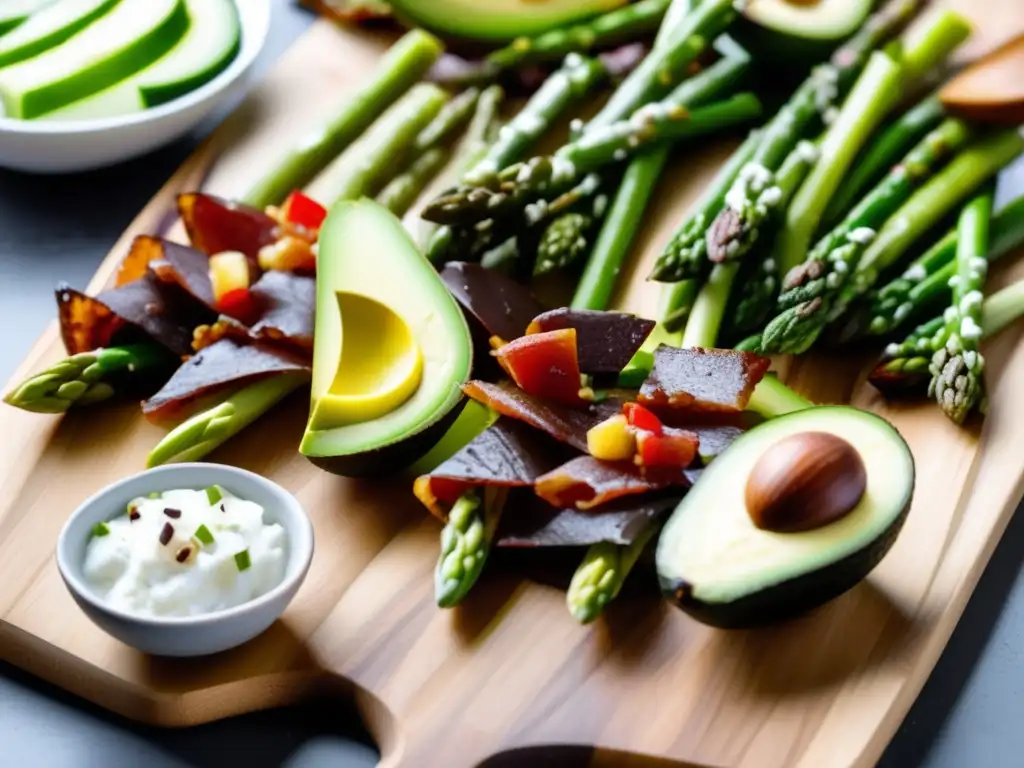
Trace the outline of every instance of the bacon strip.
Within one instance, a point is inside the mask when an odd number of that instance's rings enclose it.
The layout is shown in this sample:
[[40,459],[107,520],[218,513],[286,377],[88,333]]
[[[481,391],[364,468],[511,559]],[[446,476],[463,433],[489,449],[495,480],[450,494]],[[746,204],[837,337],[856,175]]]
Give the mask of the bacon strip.
[[656,322],[625,313],[561,308],[546,312],[534,318],[526,332],[530,334],[572,329],[576,332],[579,369],[586,374],[618,374],[631,360],[655,327]]
[[602,462],[588,455],[574,459],[537,479],[535,483],[536,494],[553,506],[563,508],[591,509],[622,497],[656,491],[675,486],[688,487],[690,482],[682,470],[642,471],[632,462]]
[[691,348],[683,349],[661,345],[655,351],[653,368],[640,390],[638,402],[652,407],[679,410],[689,413],[736,413],[745,409],[756,386],[768,371],[770,360],[753,353],[728,350]]

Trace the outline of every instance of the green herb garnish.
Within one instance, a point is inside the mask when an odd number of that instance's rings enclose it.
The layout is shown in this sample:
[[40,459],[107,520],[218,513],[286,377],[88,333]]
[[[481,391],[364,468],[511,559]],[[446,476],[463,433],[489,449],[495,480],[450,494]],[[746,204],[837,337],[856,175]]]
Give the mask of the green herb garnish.
[[214,543],[214,537],[206,525],[202,524],[197,529],[195,533],[195,538],[205,545],[208,545]]
[[109,535],[110,531],[109,526],[104,522],[99,522],[93,526],[92,531],[92,536],[101,537]]
[[160,492],[152,492],[147,495],[147,498],[152,499],[158,499],[162,498],[162,493]]
[[216,504],[223,499],[224,495],[223,489],[217,485],[213,485],[206,488],[205,491],[208,501],[211,506]]
[[248,549],[240,551],[234,555],[236,566],[239,572],[243,572],[247,570],[251,567],[251,561]]

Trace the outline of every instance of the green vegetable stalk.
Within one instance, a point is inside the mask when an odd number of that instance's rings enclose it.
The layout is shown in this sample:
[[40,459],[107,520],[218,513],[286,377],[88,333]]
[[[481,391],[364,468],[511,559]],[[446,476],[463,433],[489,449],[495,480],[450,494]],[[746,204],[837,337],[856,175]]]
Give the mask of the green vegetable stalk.
[[660,529],[660,525],[652,525],[647,527],[633,543],[625,547],[604,542],[592,545],[588,550],[582,563],[573,576],[566,597],[567,605],[572,616],[583,625],[595,620],[619,593],[626,579],[646,545]]
[[321,201],[328,207],[340,201],[375,195],[394,175],[407,149],[439,113],[448,101],[448,95],[434,84],[416,84],[393,106],[354,144],[331,163],[307,186],[306,193],[314,199]]
[[82,407],[104,401],[143,382],[158,380],[171,374],[180,361],[161,346],[153,342],[120,347],[102,348],[64,358],[16,386],[3,398],[5,403],[25,410],[41,413],[62,413],[73,407]]
[[982,373],[985,361],[978,348],[982,333],[982,312],[983,292],[988,263],[985,257],[989,246],[989,230],[992,207],[992,193],[987,191],[974,198],[961,213],[958,226],[957,273],[953,286],[953,301],[945,316],[944,342],[934,354],[929,369],[932,377],[929,386],[929,396],[934,396],[945,414],[956,423],[962,423],[968,414],[979,402],[983,395]]
[[198,460],[211,452],[257,419],[292,392],[309,383],[308,375],[288,374],[264,379],[237,391],[219,404],[188,419],[169,432],[153,449],[147,458],[147,467],[158,466],[172,461],[185,462]]
[[464,494],[456,501],[449,513],[448,520],[441,534],[441,551],[435,571],[435,595],[437,604],[443,608],[454,607],[462,600],[479,578],[487,558],[500,515],[503,500],[490,504],[482,503],[478,492],[472,491]]
[[295,142],[286,155],[242,197],[242,201],[259,208],[281,203],[290,192],[305,185],[330,159],[339,153],[367,129],[382,112],[426,73],[443,51],[443,46],[435,37],[421,30],[412,30],[396,43],[382,59],[372,80],[354,94],[347,97],[337,111],[300,141]]
[[523,37],[488,55],[486,71],[490,76],[529,63],[550,61],[571,53],[585,53],[635,40],[641,39],[658,28],[672,0],[639,0],[631,4],[608,12],[578,24],[555,29],[533,38]]

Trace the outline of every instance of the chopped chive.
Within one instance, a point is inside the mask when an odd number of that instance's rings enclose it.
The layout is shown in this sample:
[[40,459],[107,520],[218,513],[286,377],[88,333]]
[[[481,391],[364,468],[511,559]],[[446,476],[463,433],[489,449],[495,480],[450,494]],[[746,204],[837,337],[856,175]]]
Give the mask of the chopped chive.
[[101,537],[109,535],[110,531],[109,526],[104,522],[99,522],[93,526],[92,531],[92,535],[97,537]]
[[243,572],[251,567],[251,561],[248,549],[246,549],[235,554],[234,558],[238,572]]
[[207,545],[214,543],[214,537],[206,525],[202,524],[197,529],[195,533],[195,538],[199,540],[202,544]]
[[217,504],[224,496],[223,490],[217,485],[213,485],[206,488],[205,491],[208,501],[211,506]]
[[162,493],[158,492],[152,492],[147,495],[147,498],[152,499],[158,499],[162,498]]

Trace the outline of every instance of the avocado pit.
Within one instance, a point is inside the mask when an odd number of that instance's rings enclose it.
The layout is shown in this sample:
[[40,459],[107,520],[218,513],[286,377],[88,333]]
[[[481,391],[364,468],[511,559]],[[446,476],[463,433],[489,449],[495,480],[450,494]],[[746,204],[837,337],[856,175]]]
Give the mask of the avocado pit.
[[779,533],[791,533],[811,530],[825,526],[847,516],[860,502],[867,488],[867,472],[859,452],[847,441],[832,433],[812,431],[790,435],[768,448],[752,468],[745,489],[745,502],[750,519],[759,529]]

